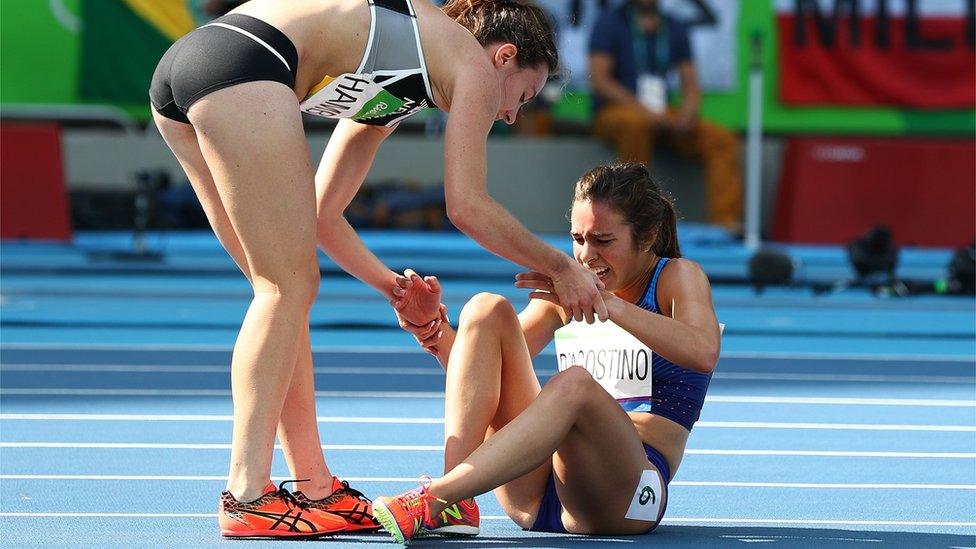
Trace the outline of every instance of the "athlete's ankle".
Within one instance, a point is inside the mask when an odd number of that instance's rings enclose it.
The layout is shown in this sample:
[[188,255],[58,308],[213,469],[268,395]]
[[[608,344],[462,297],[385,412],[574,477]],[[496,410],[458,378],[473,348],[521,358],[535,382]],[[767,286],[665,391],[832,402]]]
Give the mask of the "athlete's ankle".
[[431,499],[428,504],[429,510],[429,516],[434,517],[441,513],[448,506],[437,499]]
[[254,501],[260,498],[264,495],[270,480],[265,481],[262,483],[249,483],[243,479],[235,481],[229,479],[225,490],[229,492],[238,502],[246,503]]
[[[313,476],[311,480],[298,483],[295,488],[296,491],[301,491],[309,500],[319,500],[327,498],[335,492],[336,484],[335,477],[329,475],[327,476]],[[301,477],[305,479],[310,477]]]
[[436,516],[451,504],[451,502],[441,497],[440,492],[432,486],[428,488],[428,507],[430,516]]

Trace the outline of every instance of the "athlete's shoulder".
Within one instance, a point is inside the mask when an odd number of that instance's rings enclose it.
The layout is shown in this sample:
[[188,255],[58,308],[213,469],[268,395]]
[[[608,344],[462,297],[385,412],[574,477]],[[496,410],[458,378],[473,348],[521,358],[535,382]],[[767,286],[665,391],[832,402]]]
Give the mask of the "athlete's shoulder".
[[669,287],[674,289],[683,288],[709,287],[709,283],[707,275],[699,263],[689,259],[683,258],[674,258],[669,260],[667,264],[661,272],[659,284],[664,288]]
[[[493,77],[492,66],[483,48],[469,31],[435,7],[426,2],[415,2],[418,13],[418,23],[432,89],[439,106],[444,110],[449,111],[457,90],[464,90],[469,94],[479,92],[478,87],[485,88],[485,84]],[[489,86],[486,91],[490,93],[493,87]]]

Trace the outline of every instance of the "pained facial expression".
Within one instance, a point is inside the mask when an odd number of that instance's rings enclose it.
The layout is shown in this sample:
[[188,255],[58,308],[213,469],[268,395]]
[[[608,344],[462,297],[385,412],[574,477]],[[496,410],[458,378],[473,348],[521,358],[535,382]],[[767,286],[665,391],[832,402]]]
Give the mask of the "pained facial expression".
[[542,89],[548,78],[548,70],[544,65],[528,68],[520,67],[515,58],[517,50],[512,44],[505,44],[497,49],[494,57],[495,65],[501,74],[501,99],[499,111],[496,119],[503,120],[509,125],[514,124],[518,111],[520,107],[535,98]]
[[607,290],[613,292],[631,285],[646,273],[653,253],[642,250],[634,240],[630,224],[626,223],[622,213],[604,203],[582,200],[574,202],[571,215],[571,235],[574,241],[573,250],[574,256],[580,264],[597,274]]

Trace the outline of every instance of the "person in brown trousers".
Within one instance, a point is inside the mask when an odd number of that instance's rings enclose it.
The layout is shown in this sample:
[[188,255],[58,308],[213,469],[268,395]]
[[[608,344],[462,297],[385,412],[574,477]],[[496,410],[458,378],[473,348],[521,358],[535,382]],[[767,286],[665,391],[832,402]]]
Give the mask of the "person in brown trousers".
[[[679,21],[660,12],[657,0],[630,0],[621,6],[607,9],[595,24],[591,35],[589,64],[592,88],[594,92],[595,132],[597,137],[613,146],[621,160],[651,164],[653,146],[660,144],[687,157],[698,159],[704,164],[706,178],[709,222],[720,225],[737,233],[741,231],[742,193],[741,146],[737,137],[727,129],[700,118],[701,94],[692,58],[687,28]],[[676,108],[668,105],[668,87],[666,76],[670,70],[676,70],[680,87],[680,103]]]

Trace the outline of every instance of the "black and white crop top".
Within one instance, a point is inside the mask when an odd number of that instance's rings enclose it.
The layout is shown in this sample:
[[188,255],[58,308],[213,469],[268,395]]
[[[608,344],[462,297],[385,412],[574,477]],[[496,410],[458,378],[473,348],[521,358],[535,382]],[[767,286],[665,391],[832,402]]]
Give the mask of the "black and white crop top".
[[435,107],[425,64],[416,15],[410,0],[368,0],[371,14],[371,23],[365,54],[356,72],[333,77],[328,75],[312,88],[300,105],[302,111],[314,115],[332,118],[348,118],[365,124],[391,126],[424,109]]

